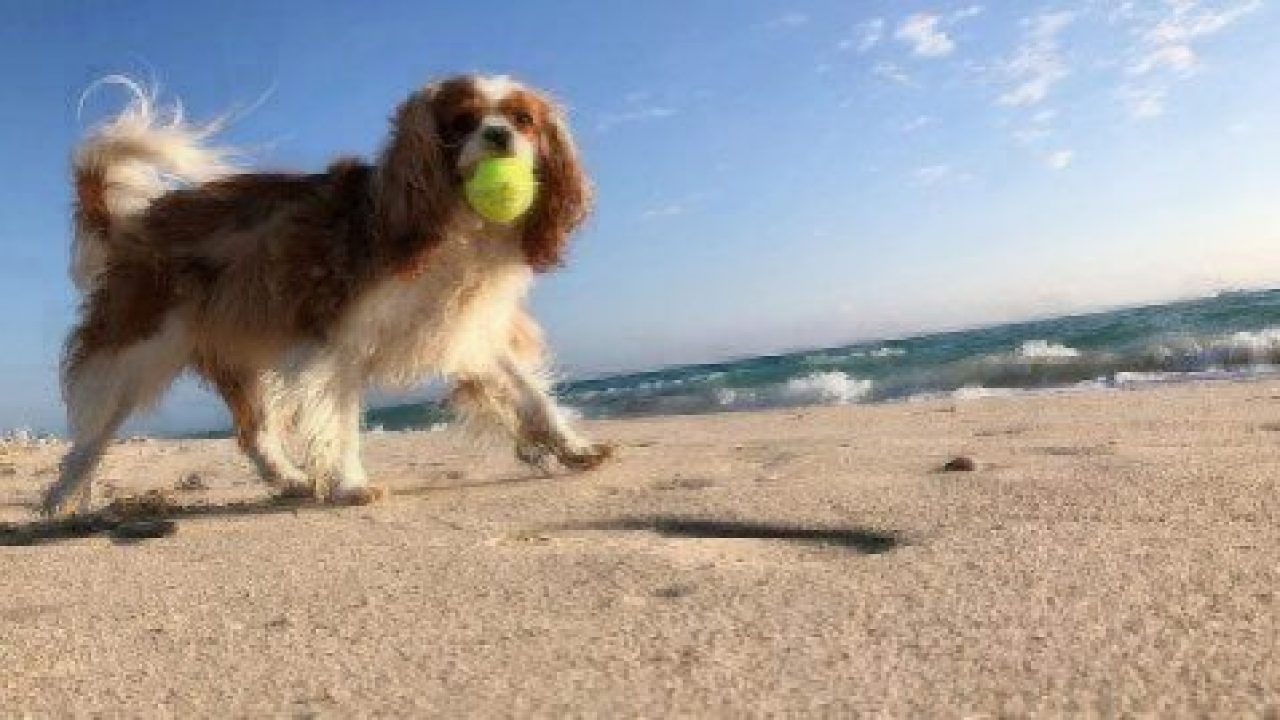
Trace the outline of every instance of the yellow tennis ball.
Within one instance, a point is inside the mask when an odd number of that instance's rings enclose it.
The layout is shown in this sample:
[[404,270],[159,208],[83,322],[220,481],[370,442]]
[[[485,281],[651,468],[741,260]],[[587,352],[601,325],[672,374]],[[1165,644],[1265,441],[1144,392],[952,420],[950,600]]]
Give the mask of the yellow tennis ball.
[[532,165],[528,160],[512,157],[495,157],[480,161],[464,185],[465,196],[473,209],[484,218],[499,224],[511,224],[529,210],[535,200],[537,184]]

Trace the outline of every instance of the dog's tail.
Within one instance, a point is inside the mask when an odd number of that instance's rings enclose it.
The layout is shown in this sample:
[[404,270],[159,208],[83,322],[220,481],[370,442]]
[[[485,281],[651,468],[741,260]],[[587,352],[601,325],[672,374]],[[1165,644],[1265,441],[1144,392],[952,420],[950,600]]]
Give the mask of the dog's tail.
[[148,207],[156,198],[181,185],[205,182],[235,172],[232,149],[214,145],[208,141],[225,125],[221,119],[202,126],[186,122],[180,102],[159,106],[156,93],[129,78],[115,74],[96,82],[85,94],[104,84],[122,85],[133,97],[120,114],[94,130],[78,147],[73,158],[73,176],[76,198],[75,229],[71,265],[71,279],[82,292],[90,292],[110,261],[112,229]]

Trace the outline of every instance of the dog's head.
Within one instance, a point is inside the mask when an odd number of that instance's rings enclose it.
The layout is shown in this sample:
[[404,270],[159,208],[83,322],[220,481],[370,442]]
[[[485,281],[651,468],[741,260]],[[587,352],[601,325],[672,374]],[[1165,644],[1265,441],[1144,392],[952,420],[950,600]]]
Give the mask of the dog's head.
[[503,76],[459,76],[435,83],[411,95],[395,112],[391,137],[379,162],[378,222],[393,243],[422,245],[424,238],[428,246],[445,238],[465,203],[460,202],[463,181],[475,164],[488,157],[515,156],[532,161],[540,185],[534,207],[520,222],[520,240],[527,262],[538,271],[558,266],[570,234],[585,218],[590,208],[590,189],[561,109],[546,96]]

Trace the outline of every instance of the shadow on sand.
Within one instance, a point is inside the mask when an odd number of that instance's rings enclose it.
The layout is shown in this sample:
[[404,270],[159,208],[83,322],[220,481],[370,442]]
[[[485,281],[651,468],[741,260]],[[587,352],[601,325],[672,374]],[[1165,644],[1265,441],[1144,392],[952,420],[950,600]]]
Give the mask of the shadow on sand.
[[[94,537],[106,537],[119,544],[128,544],[173,535],[177,530],[177,520],[203,518],[264,516],[332,511],[347,509],[351,506],[330,504],[313,500],[275,497],[235,502],[181,504],[167,494],[154,491],[145,495],[124,498],[111,505],[87,514],[55,519],[41,519],[24,522],[0,522],[0,546],[38,545]],[[444,492],[552,480],[556,479],[543,474],[532,474],[468,482],[436,483],[399,487],[392,492],[392,496],[419,496]],[[37,507],[23,502],[23,506],[35,511]]]
[[655,533],[667,537],[699,539],[746,539],[776,541],[843,548],[865,554],[878,554],[888,552],[903,544],[902,539],[893,535],[860,528],[816,527],[774,523],[665,516],[627,518],[596,523],[564,526],[560,529],[577,529]]
[[15,523],[0,523],[0,546],[40,545],[55,542],[104,536],[119,544],[130,544],[144,540],[170,536],[177,530],[177,519],[190,518],[270,515],[331,510],[337,507],[310,501],[264,499],[264,500],[217,504],[211,504],[150,506],[122,510],[114,505],[88,514]]

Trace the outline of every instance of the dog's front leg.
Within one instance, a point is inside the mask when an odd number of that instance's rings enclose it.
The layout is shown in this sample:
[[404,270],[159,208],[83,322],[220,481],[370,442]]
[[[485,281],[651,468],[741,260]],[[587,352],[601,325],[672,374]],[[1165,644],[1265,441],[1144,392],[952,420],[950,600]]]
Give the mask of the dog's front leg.
[[358,375],[350,371],[346,364],[334,358],[322,355],[310,358],[290,380],[298,399],[297,424],[296,432],[302,437],[306,473],[314,480],[316,496],[341,504],[368,504],[384,494],[380,487],[371,485],[361,460],[360,447],[361,396],[363,387]]
[[514,411],[516,422],[517,455],[523,460],[535,464],[548,453],[553,454],[565,467],[576,470],[588,470],[596,468],[613,454],[612,446],[602,443],[594,443],[584,438],[573,429],[563,411],[555,402],[539,375],[510,357],[502,357],[497,365],[514,392]]
[[330,492],[331,501],[341,504],[364,505],[382,498],[385,494],[385,487],[371,484],[363,464],[361,454],[361,418],[362,412],[361,393],[358,387],[343,389],[339,398],[336,418],[339,448],[336,468],[332,471],[333,483]]

